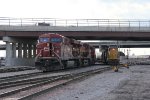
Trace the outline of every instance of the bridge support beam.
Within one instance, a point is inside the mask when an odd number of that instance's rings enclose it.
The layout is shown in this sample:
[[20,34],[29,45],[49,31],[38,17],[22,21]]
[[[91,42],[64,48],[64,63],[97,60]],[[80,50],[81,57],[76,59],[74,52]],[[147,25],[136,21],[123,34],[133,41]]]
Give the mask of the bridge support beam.
[[23,39],[10,37],[3,37],[3,41],[6,42],[6,66],[34,66],[34,59],[36,52],[36,40]]

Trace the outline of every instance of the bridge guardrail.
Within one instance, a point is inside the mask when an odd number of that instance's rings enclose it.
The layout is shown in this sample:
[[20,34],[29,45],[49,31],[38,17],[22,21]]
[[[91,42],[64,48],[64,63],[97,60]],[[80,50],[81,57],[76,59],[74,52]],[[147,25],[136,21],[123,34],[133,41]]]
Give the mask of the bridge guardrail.
[[141,20],[135,19],[62,19],[46,18],[14,18],[4,17],[0,17],[0,25],[15,26],[62,26],[67,27],[65,26],[71,27],[88,26],[106,27],[140,27],[138,28],[142,27],[146,27],[150,28],[150,20],[146,19],[139,19]]

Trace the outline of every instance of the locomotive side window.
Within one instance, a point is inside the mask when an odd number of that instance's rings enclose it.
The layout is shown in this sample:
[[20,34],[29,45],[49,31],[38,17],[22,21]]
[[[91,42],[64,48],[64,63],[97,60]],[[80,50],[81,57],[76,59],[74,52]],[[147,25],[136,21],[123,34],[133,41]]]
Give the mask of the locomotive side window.
[[53,42],[62,42],[62,38],[51,38],[50,41]]
[[39,42],[49,42],[49,38],[43,37],[41,38],[39,38]]

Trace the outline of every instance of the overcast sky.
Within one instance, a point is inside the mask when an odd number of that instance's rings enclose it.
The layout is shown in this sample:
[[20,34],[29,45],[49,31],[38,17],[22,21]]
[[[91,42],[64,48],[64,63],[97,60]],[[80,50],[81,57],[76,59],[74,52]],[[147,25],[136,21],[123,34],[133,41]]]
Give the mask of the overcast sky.
[[113,18],[122,19],[149,19],[150,17],[150,13],[149,15],[150,9],[150,0],[1,0],[0,11],[0,17],[15,17],[24,18],[29,17],[47,18],[51,18],[78,19],[82,18],[85,19],[91,18],[94,19],[104,19],[108,18],[109,19]]

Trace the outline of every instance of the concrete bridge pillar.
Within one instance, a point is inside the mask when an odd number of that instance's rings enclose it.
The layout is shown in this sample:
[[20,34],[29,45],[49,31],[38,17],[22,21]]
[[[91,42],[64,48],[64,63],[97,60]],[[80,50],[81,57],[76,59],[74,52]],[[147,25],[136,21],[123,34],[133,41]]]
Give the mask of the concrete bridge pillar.
[[23,43],[23,58],[27,58],[27,44],[25,43]]
[[30,44],[28,44],[28,58],[32,58],[32,45]]
[[[36,55],[36,42],[38,41],[31,39],[25,39],[9,37],[3,37],[3,41],[6,42],[6,66],[34,66],[34,58]],[[18,55],[16,58],[16,52],[18,49]]]
[[15,58],[16,58],[16,43],[12,43],[12,57]]
[[36,56],[36,45],[33,45],[33,58],[37,57]]
[[10,66],[11,59],[12,57],[12,44],[11,46],[10,42],[6,42],[6,66]]
[[11,42],[6,42],[6,57],[9,58],[7,57],[12,57],[12,47],[10,43]]
[[22,43],[18,43],[18,58],[22,58]]

